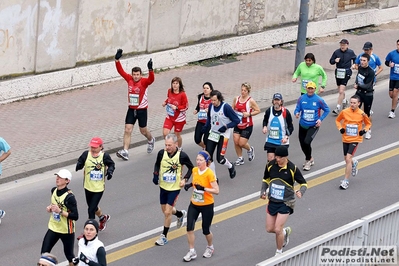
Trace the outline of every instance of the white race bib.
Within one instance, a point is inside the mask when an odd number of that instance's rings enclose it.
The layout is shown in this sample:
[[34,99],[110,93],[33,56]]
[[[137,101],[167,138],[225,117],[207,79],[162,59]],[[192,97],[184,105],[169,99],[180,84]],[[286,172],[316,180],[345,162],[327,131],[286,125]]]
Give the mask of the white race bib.
[[337,68],[336,77],[339,79],[344,79],[346,76],[346,69],[341,68]]
[[347,124],[346,127],[346,135],[349,136],[358,136],[358,125],[356,124]]
[[198,120],[206,120],[207,118],[207,112],[203,109],[201,109],[198,113]]
[[218,143],[220,138],[220,134],[221,133],[210,130],[208,138],[208,140],[210,140],[214,142]]
[[394,64],[394,71],[392,71],[396,74],[399,74],[399,64]]
[[280,133],[279,134],[280,130],[279,127],[270,127],[269,134],[269,138],[274,139],[279,139]]
[[174,173],[164,173],[163,176],[163,181],[167,183],[175,183],[176,181],[176,174]]
[[273,183],[271,185],[270,192],[270,196],[274,198],[279,200],[283,200],[284,198],[285,187],[282,185],[277,185]]
[[315,117],[315,110],[304,110],[303,119],[306,121],[313,122]]
[[94,170],[90,171],[90,180],[97,181],[99,181],[103,179],[103,174],[101,170]]
[[173,109],[168,103],[166,106],[166,111],[169,116],[174,117],[175,113],[175,109],[174,111]]
[[61,220],[60,214],[55,212],[52,212],[52,215],[54,219],[56,222],[60,222]]
[[129,94],[129,105],[132,106],[138,106],[139,104],[139,94]]
[[204,191],[199,191],[201,190],[194,189],[193,192],[193,196],[192,194],[193,201],[198,202],[204,202]]

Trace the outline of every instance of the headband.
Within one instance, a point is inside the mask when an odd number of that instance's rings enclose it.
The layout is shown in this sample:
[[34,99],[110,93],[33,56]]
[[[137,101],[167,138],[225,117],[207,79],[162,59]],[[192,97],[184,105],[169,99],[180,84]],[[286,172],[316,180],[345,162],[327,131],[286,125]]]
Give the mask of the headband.
[[56,262],[56,261],[49,257],[45,256],[41,256],[40,260],[38,261],[43,261],[48,263],[53,266],[54,265],[58,264]]
[[201,152],[200,150],[199,155],[201,155],[205,158],[206,162],[208,162],[210,158],[209,157],[209,156],[206,152],[202,151]]

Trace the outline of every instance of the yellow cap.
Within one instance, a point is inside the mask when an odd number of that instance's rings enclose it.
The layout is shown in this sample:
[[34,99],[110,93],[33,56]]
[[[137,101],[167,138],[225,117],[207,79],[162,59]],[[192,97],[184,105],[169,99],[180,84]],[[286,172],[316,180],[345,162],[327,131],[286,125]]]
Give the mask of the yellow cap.
[[312,81],[311,81],[306,84],[306,88],[311,87],[312,88],[316,88],[317,87],[315,83]]

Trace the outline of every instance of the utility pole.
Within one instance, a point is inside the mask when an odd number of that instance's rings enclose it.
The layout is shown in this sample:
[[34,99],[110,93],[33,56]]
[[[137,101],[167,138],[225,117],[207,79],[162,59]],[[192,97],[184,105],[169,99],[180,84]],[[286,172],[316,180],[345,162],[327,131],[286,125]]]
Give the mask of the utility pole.
[[298,26],[297,43],[296,49],[295,66],[294,71],[303,60],[303,59],[305,55],[306,42],[307,28],[308,23],[309,7],[309,0],[299,0],[301,1],[300,5],[299,16],[299,22]]

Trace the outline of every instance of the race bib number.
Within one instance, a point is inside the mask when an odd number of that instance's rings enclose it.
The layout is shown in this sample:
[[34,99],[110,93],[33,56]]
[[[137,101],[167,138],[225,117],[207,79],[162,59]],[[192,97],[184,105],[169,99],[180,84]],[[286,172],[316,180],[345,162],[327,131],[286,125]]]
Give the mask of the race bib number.
[[395,74],[399,74],[399,64],[394,64],[394,72]]
[[208,140],[210,140],[214,142],[218,143],[220,138],[220,133],[218,132],[212,131],[212,129],[209,133]]
[[166,106],[166,111],[169,116],[173,117],[175,114],[175,110],[173,110],[173,109],[169,104],[167,105]]
[[305,121],[309,121],[310,122],[314,121],[315,115],[315,110],[304,110],[303,118]]
[[282,185],[277,185],[273,183],[271,185],[270,192],[270,196],[274,198],[279,200],[283,200],[284,198],[285,187]]
[[138,106],[139,104],[139,94],[129,94],[129,105],[132,106]]
[[196,189],[194,189],[193,192],[192,198],[194,202],[204,202],[204,191],[200,191]]
[[57,222],[60,222],[61,220],[60,214],[58,213],[52,212],[53,219]]
[[358,134],[358,125],[354,124],[347,124],[346,127],[346,135],[349,136],[357,136]]
[[336,77],[339,79],[344,79],[346,76],[346,69],[341,68],[337,68]]
[[357,75],[358,83],[360,85],[364,85],[364,82],[365,76],[364,76],[360,74]]
[[202,111],[201,109],[198,113],[198,120],[206,120],[208,116],[209,115],[205,112],[206,111],[202,109]]
[[90,180],[95,181],[99,181],[103,179],[103,175],[102,171],[98,170],[93,170],[91,171],[90,172]]
[[269,134],[269,138],[274,139],[279,139],[280,134],[280,130],[279,127],[270,127]]
[[243,115],[243,113],[241,112],[235,111],[235,112],[238,117],[240,121],[242,121]]
[[176,181],[176,174],[174,173],[164,173],[163,176],[163,181],[167,183],[175,183]]
[[302,87],[305,88],[306,88],[307,83],[311,81],[309,80],[302,80]]

